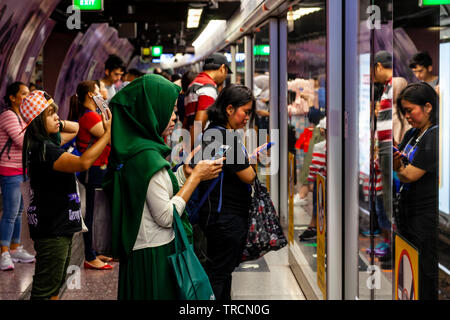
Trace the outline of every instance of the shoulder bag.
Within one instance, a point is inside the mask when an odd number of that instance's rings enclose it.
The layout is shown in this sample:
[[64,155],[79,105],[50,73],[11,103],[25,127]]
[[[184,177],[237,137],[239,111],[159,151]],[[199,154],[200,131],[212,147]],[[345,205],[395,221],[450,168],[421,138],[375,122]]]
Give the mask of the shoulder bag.
[[191,244],[189,243],[183,227],[181,219],[174,205],[174,210],[173,215],[174,219],[173,226],[175,234],[175,248],[176,252],[168,257],[169,265],[171,266],[174,273],[178,291],[178,298],[181,300],[215,300],[214,292],[213,291],[207,275],[196,255]]

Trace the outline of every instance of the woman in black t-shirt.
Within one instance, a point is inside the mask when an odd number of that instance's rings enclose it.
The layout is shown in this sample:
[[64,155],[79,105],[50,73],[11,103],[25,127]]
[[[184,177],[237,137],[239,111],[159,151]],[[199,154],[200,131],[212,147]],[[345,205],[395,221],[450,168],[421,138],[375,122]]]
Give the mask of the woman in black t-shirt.
[[400,93],[397,102],[400,112],[405,116],[408,122],[413,128],[408,131],[394,154],[393,167],[400,181],[400,187],[398,191],[400,198],[396,220],[398,232],[419,250],[419,299],[438,299],[438,257],[437,253],[438,211],[438,103],[436,93],[432,87],[425,83],[414,83],[409,85]]
[[[208,160],[212,157],[221,145],[229,145],[230,149],[225,154],[226,159],[223,168],[223,180],[217,183],[200,210],[200,219],[199,224],[205,234],[207,241],[207,258],[205,264],[205,269],[208,274],[213,290],[217,300],[231,300],[231,274],[239,264],[242,256],[248,229],[248,214],[251,202],[251,185],[256,176],[255,170],[249,163],[248,157],[242,142],[235,130],[243,129],[255,111],[255,100],[250,90],[245,86],[231,84],[224,88],[220,93],[215,103],[208,108],[208,117],[210,124],[203,135],[203,157]],[[199,198],[206,193],[211,182],[207,181],[199,185]]]
[[102,116],[105,133],[89,150],[79,157],[65,151],[61,146],[74,138],[78,131],[78,123],[60,120],[57,114],[58,107],[46,92],[35,90],[25,97],[20,107],[20,111],[27,125],[23,146],[23,166],[30,179],[31,198],[27,213],[30,233],[36,252],[36,264],[31,293],[31,299],[57,299],[59,291],[64,283],[70,259],[72,237],[75,232],[81,231],[82,227],[80,201],[75,178],[75,172],[85,171],[91,166],[101,153],[110,139],[111,115],[108,110],[109,120]]

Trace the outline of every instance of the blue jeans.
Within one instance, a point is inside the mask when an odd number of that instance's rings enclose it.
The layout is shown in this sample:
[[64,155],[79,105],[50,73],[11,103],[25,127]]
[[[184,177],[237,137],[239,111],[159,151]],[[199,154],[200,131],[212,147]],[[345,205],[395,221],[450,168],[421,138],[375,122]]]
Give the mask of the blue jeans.
[[23,175],[6,176],[0,175],[0,185],[2,193],[3,209],[3,214],[0,223],[0,245],[10,247],[10,243],[18,244],[20,243],[21,229],[21,224],[23,205],[22,194],[21,196],[20,185],[23,181]]
[[95,188],[102,188],[103,179],[106,173],[107,169],[103,169],[99,166],[93,166],[87,171],[81,172],[78,177],[79,181],[83,184],[85,188],[86,206],[86,212],[84,220],[87,228],[88,228],[88,232],[83,233],[84,242],[85,248],[85,260],[90,261],[95,260],[97,253],[93,250],[92,245],[92,231],[93,219],[95,200]]

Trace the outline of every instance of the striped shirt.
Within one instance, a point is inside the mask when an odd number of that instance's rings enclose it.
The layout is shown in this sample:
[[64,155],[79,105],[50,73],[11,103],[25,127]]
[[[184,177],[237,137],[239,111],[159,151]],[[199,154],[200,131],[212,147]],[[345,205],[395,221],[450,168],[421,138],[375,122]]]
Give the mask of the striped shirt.
[[326,140],[324,140],[314,145],[314,149],[313,149],[311,165],[310,164],[309,171],[308,182],[312,183],[315,182],[317,174],[321,174],[324,177],[326,177]]
[[380,154],[386,154],[391,152],[392,142],[392,105],[393,93],[392,78],[386,82],[380,101],[380,108],[378,113],[377,124],[377,138],[378,136]]
[[[379,196],[383,194],[382,173],[377,159],[374,163],[376,165],[374,166],[375,172],[375,180],[376,178],[375,184],[376,196]],[[360,184],[362,184],[364,198],[367,202],[369,198],[370,181],[370,177],[365,174],[361,172],[360,173]]]
[[185,103],[185,116],[187,117],[189,125],[187,129],[192,125],[197,111],[206,110],[214,103],[218,95],[217,86],[212,78],[205,72],[200,72],[194,80],[189,86],[185,96],[184,105]]
[[7,147],[1,156],[0,161],[0,175],[9,176],[23,174],[22,165],[22,150],[25,131],[21,132],[21,131],[26,125],[22,118],[13,111],[11,110],[7,110],[0,114],[0,152],[3,148],[10,137],[12,140],[12,144],[9,153],[9,158]]

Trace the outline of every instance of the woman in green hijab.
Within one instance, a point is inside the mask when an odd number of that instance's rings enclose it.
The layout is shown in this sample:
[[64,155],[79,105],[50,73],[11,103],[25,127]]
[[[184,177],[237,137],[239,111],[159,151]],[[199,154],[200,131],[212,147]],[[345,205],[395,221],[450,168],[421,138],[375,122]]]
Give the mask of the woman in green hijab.
[[118,92],[109,103],[114,117],[112,128],[112,147],[109,162],[110,169],[103,187],[112,200],[112,238],[113,256],[120,258],[118,300],[177,299],[175,282],[167,257],[175,252],[173,224],[173,208],[181,215],[188,237],[192,235],[192,229],[184,212],[185,206],[191,195],[200,182],[217,177],[222,169],[221,161],[202,161],[193,170],[188,166],[181,166],[174,174],[167,159],[172,150],[164,143],[164,137],[172,133],[176,117],[173,111],[181,88],[159,75],[149,74],[135,80]]

